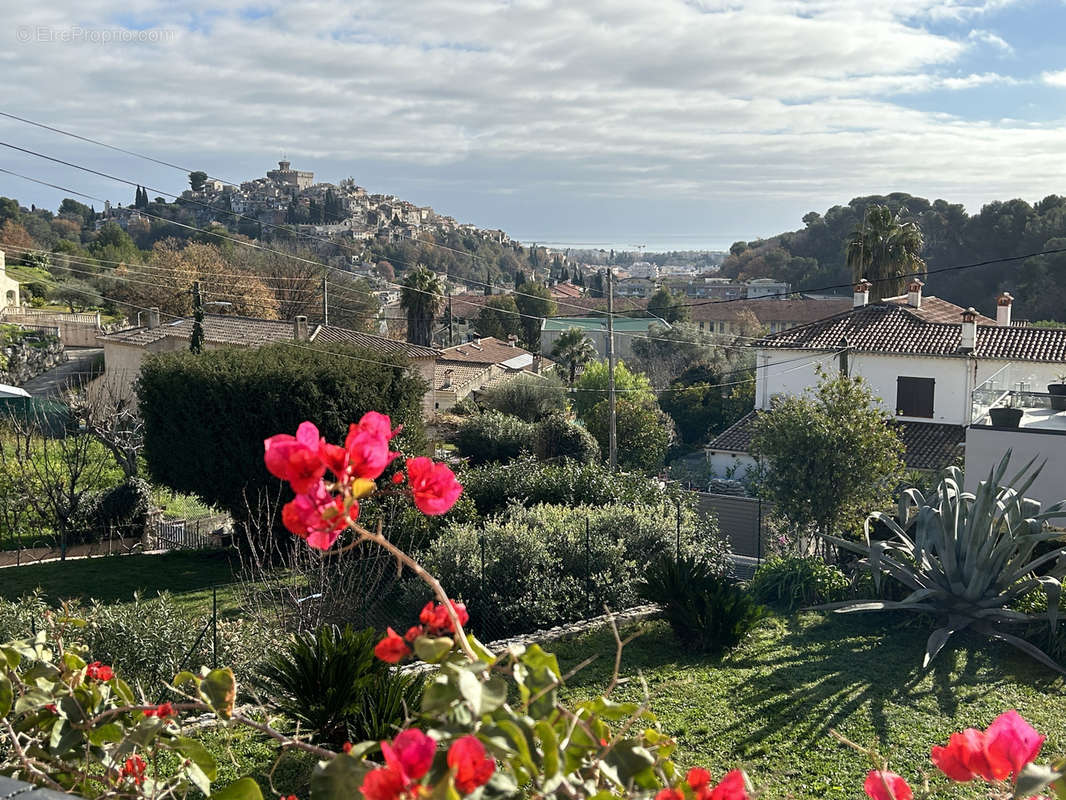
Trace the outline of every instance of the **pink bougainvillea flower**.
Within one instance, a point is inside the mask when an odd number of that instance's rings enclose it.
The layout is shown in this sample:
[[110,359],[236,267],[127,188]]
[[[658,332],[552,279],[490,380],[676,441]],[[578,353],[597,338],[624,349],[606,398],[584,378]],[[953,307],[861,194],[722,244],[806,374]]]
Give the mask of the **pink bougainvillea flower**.
[[408,629],[403,638],[406,642],[411,643],[420,636],[424,634],[425,630],[423,626],[417,625],[419,626],[412,626]]
[[1015,710],[1010,710],[998,716],[985,731],[985,752],[992,774],[1001,779],[1011,775],[1017,776],[1023,767],[1035,760],[1046,738],[1029,725]]
[[98,660],[87,665],[86,670],[86,676],[90,679],[106,682],[111,680],[115,674],[110,666],[104,665]]
[[389,442],[396,433],[391,428],[391,422],[388,416],[375,412],[367,412],[357,424],[352,424],[347,435],[344,448],[347,455],[345,477],[352,476],[368,480],[376,480],[392,460],[400,454],[389,451]]
[[[744,773],[740,770],[731,770],[724,777],[708,794],[705,788],[700,796],[709,800],[748,800],[747,788]],[[901,797],[896,800],[903,800]]]
[[451,469],[444,464],[434,462],[426,456],[406,460],[407,471],[415,505],[419,510],[428,515],[442,515],[452,508],[462,492],[462,488]]
[[408,783],[421,779],[428,771],[432,763],[436,749],[436,741],[421,731],[413,728],[402,731],[394,738],[391,745],[385,741],[381,743],[382,751],[388,766],[400,772]]
[[397,663],[412,652],[403,639],[389,626],[385,637],[377,643],[374,649],[375,655],[381,660],[391,664]]
[[488,756],[482,743],[474,735],[466,735],[456,740],[449,749],[447,756],[447,764],[452,769],[456,788],[463,794],[469,794],[489,781],[495,770],[495,760]]
[[660,790],[655,796],[655,800],[684,800],[684,795],[680,789],[667,787]]
[[402,774],[391,767],[387,766],[371,770],[364,777],[360,789],[366,800],[396,800],[405,792],[407,785]]
[[325,473],[326,466],[320,455],[320,446],[321,440],[318,429],[313,423],[305,421],[298,427],[296,436],[281,433],[264,440],[265,451],[264,462],[269,472],[276,477],[289,482],[294,492],[300,494],[308,492],[318,483]]
[[871,770],[866,777],[863,788],[867,796],[873,800],[913,800],[912,790],[902,777],[890,771]]
[[309,493],[300,494],[282,508],[282,521],[286,528],[296,535],[306,540],[311,547],[322,550],[327,550],[333,545],[340,533],[350,522],[358,518],[359,504],[353,500],[348,507],[343,496],[330,494],[321,480]]

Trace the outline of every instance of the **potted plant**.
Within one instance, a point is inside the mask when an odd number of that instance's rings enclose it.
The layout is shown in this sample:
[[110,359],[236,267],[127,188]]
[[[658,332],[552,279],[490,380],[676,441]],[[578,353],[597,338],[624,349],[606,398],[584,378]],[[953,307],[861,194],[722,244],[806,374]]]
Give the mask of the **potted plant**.
[[1066,375],[1057,375],[1057,383],[1048,384],[1047,390],[1050,395],[1051,407],[1057,411],[1066,411]]
[[989,408],[989,412],[992,426],[997,427],[1018,428],[1023,414],[1023,409],[1007,406]]

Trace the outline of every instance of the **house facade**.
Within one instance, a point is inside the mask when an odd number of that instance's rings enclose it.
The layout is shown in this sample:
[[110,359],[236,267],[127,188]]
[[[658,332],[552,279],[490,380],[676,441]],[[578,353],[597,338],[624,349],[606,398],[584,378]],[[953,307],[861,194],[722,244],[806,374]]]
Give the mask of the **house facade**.
[[[706,449],[714,474],[742,475],[755,464],[748,452],[751,425],[757,415],[770,409],[776,397],[802,394],[818,384],[818,370],[844,370],[867,381],[886,414],[894,420],[906,448],[905,461],[912,468],[937,470],[964,457],[968,481],[977,481],[1008,448],[1047,458],[1059,477],[1066,471],[1066,413],[1053,411],[1045,388],[1066,371],[1066,330],[1034,328],[1011,323],[1011,295],[1004,293],[998,298],[996,320],[923,293],[921,281],[911,281],[907,294],[870,305],[868,283],[857,284],[852,308],[844,313],[768,336],[757,344],[756,400],[753,412],[713,440]],[[988,409],[1008,403],[1026,409],[1020,427],[1007,431],[992,426]],[[1060,488],[1038,499],[1048,502],[1066,497],[1066,486],[1058,476]]]

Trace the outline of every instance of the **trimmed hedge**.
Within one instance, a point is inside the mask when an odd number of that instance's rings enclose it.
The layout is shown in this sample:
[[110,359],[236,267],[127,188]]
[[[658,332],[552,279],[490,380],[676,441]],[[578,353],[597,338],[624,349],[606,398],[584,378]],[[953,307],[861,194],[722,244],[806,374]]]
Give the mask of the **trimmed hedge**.
[[393,423],[405,426],[397,443],[408,453],[418,453],[425,447],[420,404],[427,385],[408,371],[403,361],[345,346],[292,346],[277,344],[254,349],[216,349],[194,355],[187,352],[155,355],[146,359],[137,388],[145,435],[144,456],[153,480],[182,493],[191,493],[241,519],[246,517],[245,490],[254,502],[264,488],[276,498],[281,483],[268,474],[263,464],[263,440],[276,433],[294,433],[301,422],[311,420],[329,441],[342,442],[350,424],[372,409],[391,415]]

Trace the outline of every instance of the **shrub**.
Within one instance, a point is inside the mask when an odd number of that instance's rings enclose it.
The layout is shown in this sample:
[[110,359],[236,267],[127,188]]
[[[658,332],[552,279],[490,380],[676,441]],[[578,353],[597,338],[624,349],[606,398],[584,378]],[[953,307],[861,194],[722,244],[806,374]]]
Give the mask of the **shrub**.
[[86,541],[98,541],[113,534],[125,537],[138,537],[144,533],[152,501],[152,488],[145,480],[132,478],[112,488],[88,493],[78,508],[79,518],[73,525],[75,531]]
[[490,411],[470,418],[461,425],[456,433],[454,442],[459,454],[475,465],[488,463],[509,461],[532,450],[534,426],[516,417],[506,415],[496,411]]
[[[481,635],[495,638],[542,629],[603,612],[604,605],[616,611],[638,603],[635,586],[650,558],[676,549],[677,534],[674,514],[664,515],[661,505],[556,506],[540,505],[527,509],[516,504],[480,526],[467,524],[444,529],[422,557],[423,565],[438,577],[451,593],[466,602]],[[685,551],[703,553],[707,562],[724,574],[728,566],[728,549],[713,523],[686,509],[682,515],[682,541]]]
[[532,458],[523,458],[507,464],[480,467],[464,470],[461,476],[465,496],[473,500],[479,514],[488,515],[501,510],[514,500],[529,506],[545,503],[564,505],[605,505],[614,503],[653,504],[675,499],[666,488],[642,475],[622,472],[614,473],[601,463],[580,464],[569,459],[553,464],[543,464]]
[[262,463],[263,440],[279,432],[294,433],[300,423],[311,418],[329,441],[343,441],[350,422],[358,420],[365,412],[382,407],[389,407],[394,423],[404,425],[398,444],[407,452],[416,453],[424,446],[421,421],[421,401],[426,383],[409,373],[401,360],[391,360],[375,354],[369,363],[363,350],[342,346],[296,348],[281,344],[252,349],[217,349],[196,354],[175,352],[146,358],[138,385],[139,409],[144,421],[144,457],[154,480],[182,493],[194,493],[209,504],[228,510],[237,520],[247,517],[246,493],[254,504],[262,496],[276,495],[280,483],[268,474]]
[[700,555],[683,555],[679,558],[666,554],[654,560],[648,568],[646,577],[639,587],[641,596],[660,604],[674,633],[683,644],[701,652],[717,654],[737,645],[766,613],[750,594],[718,570],[715,564]]
[[380,637],[372,628],[356,632],[350,627],[324,626],[316,632],[309,632],[293,637],[283,649],[272,651],[257,671],[255,683],[264,694],[269,707],[309,727],[319,742],[339,745],[349,740],[378,739],[392,735],[407,717],[409,711],[419,708],[422,690],[422,679],[419,675],[392,673],[385,663],[375,657],[373,649]]
[[815,556],[804,557],[796,556],[773,556],[759,566],[748,588],[758,602],[792,611],[804,607],[843,600],[847,595],[850,581],[840,568],[826,563],[822,558]]
[[560,379],[551,375],[522,374],[499,385],[486,390],[481,395],[481,402],[488,408],[530,422],[536,422],[552,414],[565,413],[568,407],[566,387]]
[[536,426],[533,439],[533,449],[537,458],[543,461],[562,458],[569,458],[584,464],[598,462],[601,457],[600,447],[593,436],[582,426],[575,424],[561,414],[552,414],[541,420]]
[[[673,421],[659,407],[654,397],[646,398],[623,396],[616,401],[616,427],[618,463],[622,468],[655,472],[663,466],[669,448],[674,438]],[[609,450],[609,404],[606,400],[599,403],[583,418],[604,453]]]

